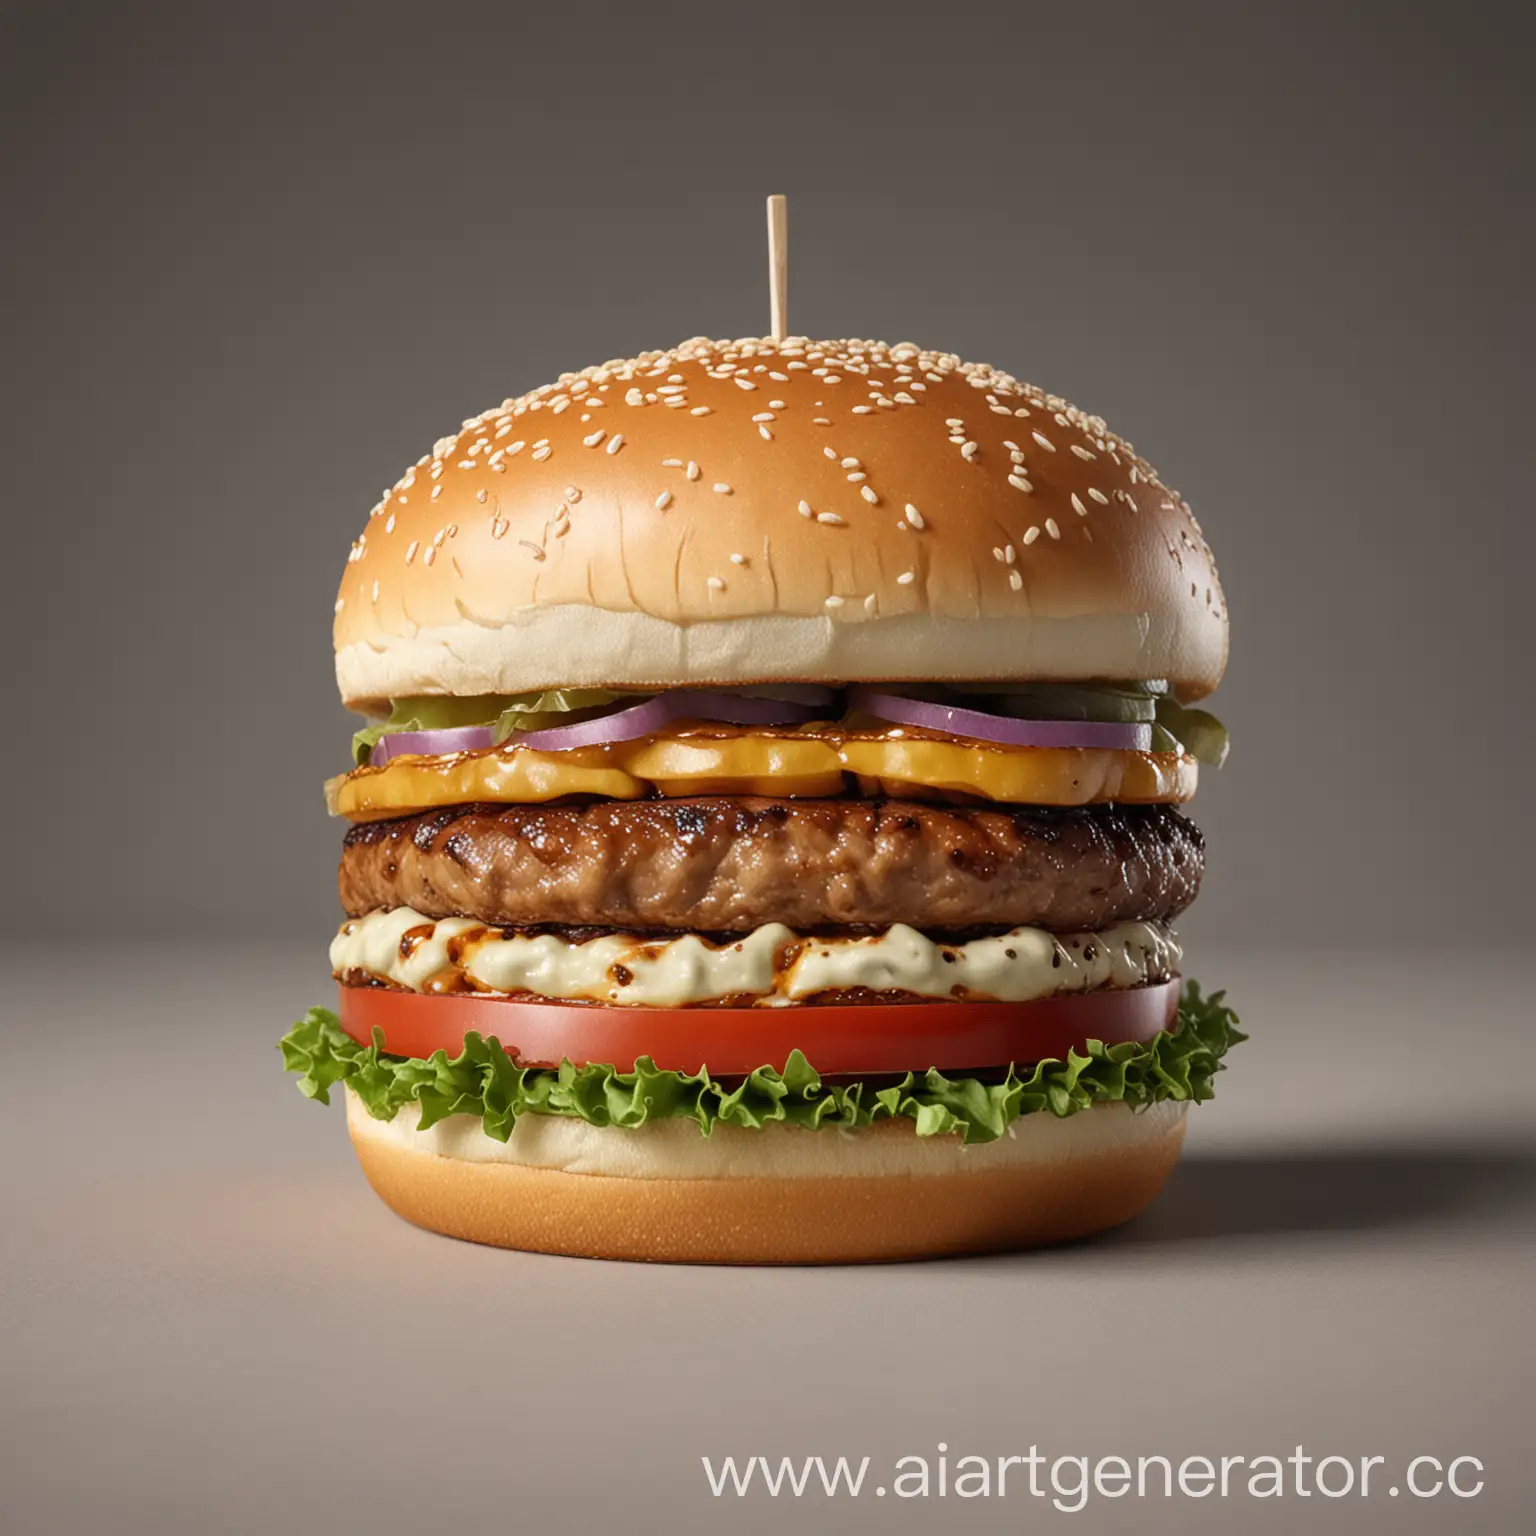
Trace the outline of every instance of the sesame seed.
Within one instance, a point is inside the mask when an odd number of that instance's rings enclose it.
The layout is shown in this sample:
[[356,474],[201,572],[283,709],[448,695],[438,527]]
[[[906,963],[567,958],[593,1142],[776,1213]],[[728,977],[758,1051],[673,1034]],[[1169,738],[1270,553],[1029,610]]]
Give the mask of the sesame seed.
[[1101,504],[1108,505],[1109,499],[1100,489],[1091,486],[1088,490],[1088,495],[1095,501]]
[[1060,539],[1060,530],[1054,519],[1048,518],[1044,525],[1047,533],[1053,539]]
[[1009,474],[1008,483],[1024,493],[1030,493],[1033,489],[1032,483],[1023,476],[1016,474]]
[[871,504],[878,504],[879,499],[877,494],[871,486],[865,484],[860,487],[860,493],[864,500]]
[[870,414],[874,412],[875,407],[863,405],[852,407],[852,414]]
[[405,555],[405,561],[408,565],[413,562],[419,548],[419,541],[413,540],[408,546]]
[[[396,516],[392,511],[385,523],[385,533],[392,533],[396,525]],[[482,501],[485,497],[485,493],[482,491],[477,493]]]
[[995,560],[1001,563],[1004,561],[1004,553],[1003,548],[994,546],[992,552]]
[[717,592],[723,590],[725,585],[724,580],[714,574],[707,578],[706,586],[712,591]]
[[1013,545],[1005,546],[1004,555],[1005,563],[1011,566],[1016,563],[1016,551]]
[[690,414],[694,416],[704,416],[712,413],[711,408],[706,406],[697,406],[690,409]]
[[663,491],[655,500],[654,505],[657,510],[666,510],[670,505],[673,499],[671,491]]
[[758,385],[747,379],[743,378],[738,375],[734,378],[734,382],[741,388],[745,390],[752,391],[756,389]]
[[774,399],[769,401],[770,408],[777,410],[786,408],[783,400]]
[[967,441],[962,446],[960,451],[963,458],[969,462],[974,459],[978,451],[978,445],[973,441]]
[[797,510],[802,517],[810,518],[814,515],[811,505],[803,499],[798,502]]
[[773,411],[767,411],[754,414],[751,419],[756,423],[770,422],[776,419]]
[[774,441],[774,436],[771,430],[765,425],[759,425],[758,430],[759,434],[764,441]]
[[602,429],[598,429],[583,438],[583,445],[589,447],[594,447],[600,444],[606,436],[606,432]]
[[1012,453],[1020,453],[1021,451],[1018,444],[1014,440],[1004,439],[1002,445]]
[[505,451],[509,457],[515,455],[523,449],[526,445],[524,440],[518,440],[508,446]]
[[846,526],[845,520],[840,515],[830,512],[823,512],[816,515],[816,520],[820,523],[831,526]]
[[945,425],[953,429],[963,428],[964,423],[962,418],[946,418]]
[[896,578],[899,585],[911,585],[915,580],[915,571],[909,570],[902,573]]
[[440,484],[434,486],[430,494],[430,499],[435,501],[439,498],[442,492],[442,488]]
[[438,546],[436,542],[428,546],[423,555],[423,563],[429,567],[433,564],[437,551]]
[[1054,445],[1043,434],[1036,430],[1031,435],[1038,444],[1049,451],[1056,451]]
[[916,507],[909,503],[904,508],[906,518],[911,527],[920,531],[926,527],[925,520]]
[[642,406],[645,402],[645,393],[636,387],[631,387],[626,393],[624,398],[627,406]]
[[696,482],[700,477],[701,472],[697,463],[693,461],[689,461],[686,467],[685,474],[686,478],[691,482]]
[[855,470],[861,467],[861,461],[855,457],[845,457],[840,462],[840,467],[850,470]]
[[1075,443],[1070,446],[1073,453],[1080,458],[1086,461],[1093,461],[1097,456],[1081,445]]
[[1081,516],[1087,516],[1087,508],[1075,492],[1071,494],[1070,499],[1075,511]]
[[1009,586],[1014,591],[1020,591],[1023,585],[1023,578],[1019,571],[1014,570],[1009,573]]
[[717,482],[713,484],[712,488],[716,493],[728,495],[732,493],[732,488],[730,484],[725,482]]
[[860,470],[856,470],[847,474],[845,478],[849,483],[860,483],[867,479],[866,473]]
[[669,458],[661,461],[662,467],[671,468],[679,468],[683,467],[683,460],[675,458]]
[[476,501],[483,504],[487,501],[488,494],[484,487],[476,491]]
[[1032,526],[1028,528],[1023,536],[1022,542],[1026,547],[1032,545],[1038,538],[1040,534],[1040,529],[1036,526]]
[[622,448],[624,441],[622,434],[616,434],[608,441],[605,452],[610,455],[615,454]]
[[747,558],[744,554],[732,552],[729,558],[732,563],[738,566],[745,566],[747,563]]
[[458,461],[457,466],[462,469],[472,469],[476,467],[475,462],[472,458]]
[[377,579],[372,584],[372,601],[377,603],[380,595],[380,583]]
[[844,604],[845,600],[840,596],[834,594],[827,597],[824,601],[824,606],[830,609],[834,609],[841,608]]
[[817,417],[813,419],[813,424],[824,426],[830,426],[832,422],[827,418],[821,417]]

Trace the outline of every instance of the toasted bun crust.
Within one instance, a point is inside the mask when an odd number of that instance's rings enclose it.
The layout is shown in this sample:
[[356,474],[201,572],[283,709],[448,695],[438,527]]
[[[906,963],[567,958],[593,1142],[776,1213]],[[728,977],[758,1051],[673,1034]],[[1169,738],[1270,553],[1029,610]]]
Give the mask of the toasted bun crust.
[[1014,1138],[968,1149],[953,1138],[918,1138],[910,1121],[892,1121],[851,1132],[773,1126],[754,1131],[719,1126],[706,1141],[690,1122],[662,1122],[635,1130],[600,1128],[554,1117],[524,1116],[505,1147],[484,1136],[478,1121],[464,1117],[418,1133],[413,1112],[386,1123],[374,1121],[349,1091],[348,1119],[354,1145],[370,1185],[398,1215],[428,1230],[496,1246],[585,1257],[676,1262],[765,1264],[866,1262],[1030,1247],[1080,1237],[1123,1223],[1151,1203],[1177,1161],[1183,1141],[1185,1105],[1166,1104],[1138,1114],[1110,1104],[1060,1121],[1042,1113],[1018,1122]]
[[796,339],[692,342],[569,375],[464,423],[385,492],[352,550],[336,604],[337,678],[347,705],[377,713],[390,697],[511,693],[558,685],[664,685],[799,680],[1168,678],[1186,699],[1209,693],[1225,668],[1228,617],[1212,557],[1186,504],[1102,421],[991,368],[904,344]]

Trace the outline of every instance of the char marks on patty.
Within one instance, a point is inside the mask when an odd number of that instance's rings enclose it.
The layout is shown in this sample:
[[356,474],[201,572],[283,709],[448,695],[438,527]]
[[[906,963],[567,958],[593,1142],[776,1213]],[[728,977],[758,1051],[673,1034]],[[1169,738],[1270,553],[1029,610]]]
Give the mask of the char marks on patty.
[[710,798],[546,805],[465,805],[351,828],[345,839],[339,877],[341,902],[349,916],[405,905],[432,917],[464,915],[498,926],[564,925],[731,934],[779,921],[796,930],[905,923],[930,932],[1029,925],[1059,932],[1096,930],[1128,920],[1170,921],[1195,899],[1204,865],[1203,838],[1193,823],[1168,806],[954,807],[867,799]]

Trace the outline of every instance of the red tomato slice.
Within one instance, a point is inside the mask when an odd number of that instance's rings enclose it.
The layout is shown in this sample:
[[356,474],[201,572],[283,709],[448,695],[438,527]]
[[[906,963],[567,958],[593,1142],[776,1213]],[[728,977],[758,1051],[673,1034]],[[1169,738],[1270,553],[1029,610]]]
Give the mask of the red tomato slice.
[[650,1056],[658,1067],[689,1073],[706,1066],[714,1076],[743,1075],[766,1064],[780,1069],[797,1047],[823,1076],[985,1068],[1059,1058],[1093,1038],[1107,1043],[1144,1042],[1175,1024],[1179,984],[1174,981],[1133,989],[1109,989],[1020,1003],[977,1002],[673,1009],[570,1004],[467,994],[427,995],[375,987],[341,985],[339,1015],[345,1031],[364,1045],[381,1029],[384,1050],[394,1055],[424,1058],[441,1048],[451,1057],[460,1054],[467,1030],[495,1039],[525,1066],[607,1063],[628,1071],[639,1056]]

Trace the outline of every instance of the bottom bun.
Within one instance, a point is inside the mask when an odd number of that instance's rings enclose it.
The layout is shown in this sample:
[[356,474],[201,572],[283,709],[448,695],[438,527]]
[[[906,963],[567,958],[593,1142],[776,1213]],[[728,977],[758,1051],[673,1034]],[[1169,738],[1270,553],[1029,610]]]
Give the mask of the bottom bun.
[[636,1129],[599,1128],[567,1117],[524,1115],[505,1144],[485,1135],[477,1118],[459,1116],[419,1132],[414,1105],[387,1121],[374,1120],[348,1089],[348,1126],[370,1185],[398,1215],[423,1228],[475,1242],[542,1253],[629,1260],[746,1264],[871,1262],[1031,1247],[1079,1238],[1126,1222],[1152,1202],[1180,1157],[1186,1105],[1166,1102],[1139,1113],[1114,1103],[1061,1119],[1042,1113],[1026,1116],[1001,1141],[968,1147],[952,1136],[918,1138],[911,1121],[899,1118],[856,1130],[717,1126],[707,1139],[690,1120],[665,1120]]

